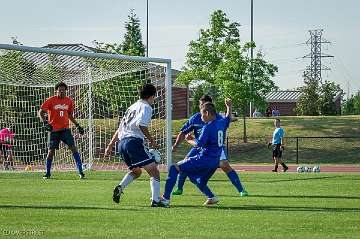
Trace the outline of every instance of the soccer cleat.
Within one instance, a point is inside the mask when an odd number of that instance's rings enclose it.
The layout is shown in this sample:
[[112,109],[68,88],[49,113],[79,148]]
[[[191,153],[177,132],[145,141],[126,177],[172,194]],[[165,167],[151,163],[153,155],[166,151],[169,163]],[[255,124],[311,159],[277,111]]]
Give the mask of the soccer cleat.
[[162,196],[160,199],[160,204],[161,202],[162,207],[169,208],[170,206],[170,200],[166,199]]
[[283,168],[283,172],[285,172],[290,168],[286,166],[286,167]]
[[240,192],[240,196],[243,197],[248,196],[248,192],[246,190],[242,190],[244,191]]
[[115,187],[113,193],[113,200],[115,203],[119,203],[120,201],[120,197],[123,192],[122,187],[119,185]]
[[45,174],[44,176],[43,174],[43,179],[50,179],[51,175],[47,174]]
[[169,206],[169,202],[165,203],[164,204],[163,200],[161,200],[157,202],[153,200],[151,204],[151,207],[163,207],[168,208]]
[[210,205],[214,205],[218,203],[219,201],[219,199],[215,196],[211,198],[209,198],[205,201],[203,205],[207,206]]
[[177,188],[176,190],[172,192],[172,195],[182,195],[183,191],[182,189]]
[[82,174],[79,174],[79,178],[83,180],[83,179],[87,179],[86,178],[84,173],[80,173]]
[[277,170],[273,169],[272,172],[277,172]]

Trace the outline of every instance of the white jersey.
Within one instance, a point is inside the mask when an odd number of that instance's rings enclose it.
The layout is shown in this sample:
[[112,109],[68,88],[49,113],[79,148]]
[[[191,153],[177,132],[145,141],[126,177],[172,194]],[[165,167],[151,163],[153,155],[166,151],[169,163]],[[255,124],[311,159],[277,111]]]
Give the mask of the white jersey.
[[118,131],[118,136],[119,140],[129,137],[134,137],[144,139],[144,135],[140,129],[139,126],[141,126],[148,127],[150,123],[152,116],[152,108],[147,101],[143,100],[138,100],[138,101],[129,107],[126,112],[120,123]]

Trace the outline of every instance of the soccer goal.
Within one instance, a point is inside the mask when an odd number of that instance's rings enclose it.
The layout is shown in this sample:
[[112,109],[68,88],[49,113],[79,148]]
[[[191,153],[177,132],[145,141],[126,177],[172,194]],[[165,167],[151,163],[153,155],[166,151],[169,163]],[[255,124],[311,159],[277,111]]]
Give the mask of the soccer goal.
[[[12,163],[15,170],[43,170],[47,151],[48,135],[37,117],[37,112],[44,101],[55,94],[54,87],[57,82],[64,81],[68,86],[67,95],[74,100],[75,104],[74,116],[85,129],[85,135],[80,135],[76,130],[72,130],[85,169],[106,170],[127,169],[126,165],[119,158],[114,147],[112,156],[104,158],[104,151],[126,110],[133,103],[138,100],[137,88],[146,83],[151,83],[156,86],[157,92],[150,129],[160,147],[162,165],[171,165],[171,61],[167,59],[128,56],[112,54],[72,51],[46,48],[40,48],[0,44],[0,123],[1,129],[8,129],[11,133],[11,137],[0,137],[1,147],[0,155],[2,166],[7,160],[6,155],[12,154]],[[54,170],[72,170],[76,168],[70,151],[62,144],[56,152],[53,165]],[[75,129],[74,125],[70,126]]]

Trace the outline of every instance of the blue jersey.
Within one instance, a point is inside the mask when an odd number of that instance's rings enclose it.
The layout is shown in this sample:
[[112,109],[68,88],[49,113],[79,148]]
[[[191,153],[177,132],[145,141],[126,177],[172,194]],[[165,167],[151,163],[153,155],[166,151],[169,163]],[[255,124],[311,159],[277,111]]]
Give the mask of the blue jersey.
[[225,133],[227,128],[229,127],[230,121],[230,117],[225,118],[221,117],[214,120],[205,124],[200,135],[198,139],[195,139],[196,145],[200,149],[199,154],[199,160],[209,165],[217,167],[219,163],[219,159],[224,146]]
[[272,142],[273,145],[280,144],[281,144],[281,139],[283,138],[284,134],[284,130],[281,128],[276,128],[273,133],[273,137]]
[[[193,131],[195,139],[199,139],[199,137],[205,124],[202,120],[201,117],[201,113],[199,112],[197,113],[196,113],[188,119],[188,120],[182,127],[180,131],[184,133],[185,134],[187,134]],[[221,115],[217,113],[216,115],[216,119],[225,119]],[[224,134],[225,136],[225,131]]]

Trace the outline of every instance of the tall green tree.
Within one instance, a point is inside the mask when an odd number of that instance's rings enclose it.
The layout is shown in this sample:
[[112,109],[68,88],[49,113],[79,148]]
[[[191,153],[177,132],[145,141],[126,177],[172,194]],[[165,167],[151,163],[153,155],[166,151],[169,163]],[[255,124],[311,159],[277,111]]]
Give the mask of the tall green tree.
[[338,85],[333,82],[325,81],[325,82],[321,87],[321,94],[319,100],[319,110],[321,115],[336,115],[340,113],[341,112],[337,112],[336,108],[335,99],[336,95],[338,95],[342,91],[339,85]]
[[145,47],[142,40],[142,36],[140,26],[140,20],[135,13],[134,9],[131,9],[129,14],[128,19],[125,23],[125,29],[126,31],[124,35],[124,39],[119,43],[106,43],[95,40],[93,41],[94,47],[100,51],[104,51],[109,53],[136,56],[145,56]]
[[138,17],[136,15],[134,9],[131,9],[129,17],[128,15],[128,20],[125,24],[126,32],[124,36],[124,40],[121,45],[123,54],[127,55],[140,56],[145,56],[145,47],[142,41],[142,37],[140,27],[140,21]]
[[255,43],[251,42],[240,45],[240,36],[238,28],[240,24],[229,20],[224,12],[217,10],[211,15],[209,28],[200,30],[199,38],[190,42],[183,73],[178,78],[178,82],[187,85],[194,81],[203,80],[212,85],[217,89],[218,95],[215,100],[219,109],[223,108],[223,101],[227,96],[233,100],[234,109],[241,111],[244,118],[244,141],[247,140],[245,119],[248,103],[251,101],[260,104],[264,103],[266,93],[276,88],[274,83],[271,79],[278,70],[276,66],[267,62],[260,51],[252,61],[248,55],[250,48],[255,48]]
[[295,110],[298,115],[307,115],[314,116],[319,115],[319,106],[320,90],[319,83],[318,81],[313,79],[306,73],[304,73],[304,86],[300,87],[299,89],[302,93],[300,97]]

